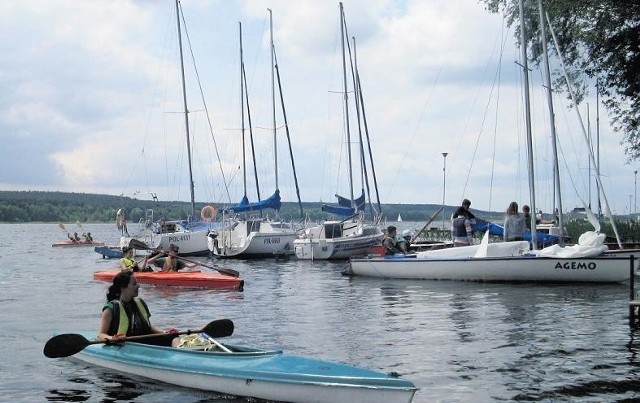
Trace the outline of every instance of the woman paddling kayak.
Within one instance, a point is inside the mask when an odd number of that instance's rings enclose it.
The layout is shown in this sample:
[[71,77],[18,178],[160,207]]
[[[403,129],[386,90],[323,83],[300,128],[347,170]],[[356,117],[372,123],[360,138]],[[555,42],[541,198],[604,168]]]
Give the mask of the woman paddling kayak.
[[177,329],[170,329],[164,332],[151,324],[150,319],[151,315],[147,305],[138,295],[139,285],[132,271],[122,271],[113,278],[113,282],[106,293],[107,303],[103,306],[98,339],[110,342],[116,342],[126,336],[134,336],[155,333],[169,333],[164,335],[144,340],[146,344],[150,344],[176,347],[180,342],[179,337],[171,337],[170,333],[177,333]]

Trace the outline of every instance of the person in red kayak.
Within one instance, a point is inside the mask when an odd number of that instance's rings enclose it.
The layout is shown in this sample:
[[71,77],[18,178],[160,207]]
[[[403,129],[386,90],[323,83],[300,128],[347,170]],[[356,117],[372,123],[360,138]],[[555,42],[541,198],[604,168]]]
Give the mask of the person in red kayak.
[[147,305],[138,295],[139,285],[136,280],[135,275],[132,271],[127,270],[119,273],[113,278],[113,282],[106,294],[107,301],[102,310],[98,339],[110,342],[116,342],[124,336],[135,336],[156,333],[161,334],[157,337],[145,339],[144,343],[157,345],[177,347],[181,338],[161,333],[177,333],[178,329],[171,329],[164,331],[152,325],[150,321],[151,314]]

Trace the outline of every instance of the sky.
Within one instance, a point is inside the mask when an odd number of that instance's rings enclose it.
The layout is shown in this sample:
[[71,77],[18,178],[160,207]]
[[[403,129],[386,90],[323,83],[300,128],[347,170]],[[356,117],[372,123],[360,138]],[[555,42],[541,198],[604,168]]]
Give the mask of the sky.
[[[150,199],[152,194],[160,200],[190,200],[189,170],[175,7],[173,0],[26,0],[0,2],[0,87],[0,137],[3,153],[0,172],[0,190],[41,190],[108,194]],[[530,205],[527,159],[520,51],[501,15],[488,13],[480,2],[468,0],[346,0],[344,10],[351,50],[355,52],[380,202],[385,203],[426,203],[456,205],[464,198],[472,200],[472,209],[504,211],[511,201]],[[350,195],[338,2],[302,0],[240,1],[186,0],[181,1],[183,48],[195,201],[218,206],[238,202],[245,193],[252,202],[258,198],[253,172],[257,172],[262,199],[279,187],[283,201],[297,201],[288,140],[289,136],[302,201],[332,203],[335,194]],[[562,93],[553,95],[559,149],[560,183],[564,212],[589,202],[596,209],[598,200],[594,166],[588,158],[587,135],[598,150],[602,184],[613,214],[627,214],[637,211],[637,163],[629,163],[620,144],[621,135],[612,132],[606,110],[599,108],[593,92],[576,110]],[[530,65],[535,207],[549,213],[553,208],[552,150],[547,100],[540,68]],[[347,91],[354,194],[359,196],[362,186],[358,137],[365,129],[358,129],[352,83]],[[244,111],[246,151],[243,159],[239,32],[242,26],[242,47],[256,163],[252,163],[247,115]],[[274,137],[269,18],[272,10],[273,36],[289,133],[285,129],[277,79],[275,95],[276,132]],[[552,55],[551,70],[561,68],[557,58]]]

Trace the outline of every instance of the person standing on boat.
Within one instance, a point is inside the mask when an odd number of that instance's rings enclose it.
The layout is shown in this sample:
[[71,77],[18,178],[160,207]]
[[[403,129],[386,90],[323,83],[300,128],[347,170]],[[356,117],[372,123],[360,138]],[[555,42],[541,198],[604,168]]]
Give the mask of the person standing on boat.
[[476,218],[474,214],[469,210],[471,204],[470,200],[466,199],[464,199],[461,204],[454,212],[451,217],[452,221],[458,217],[461,216],[469,220],[475,220]]
[[[527,205],[523,205],[522,207],[524,222],[525,222],[525,226],[527,230],[531,230],[531,222],[530,207]],[[536,224],[540,224],[540,219],[536,217]]]
[[503,239],[505,242],[510,241],[519,241],[524,240],[524,233],[526,228],[523,216],[519,214],[518,209],[518,204],[514,201],[510,203],[507,210],[504,221]]
[[473,241],[472,237],[472,233],[471,220],[467,218],[464,214],[458,214],[452,221],[452,226],[451,226],[453,245],[454,247],[467,246],[471,245]]
[[384,247],[384,255],[393,255],[397,253],[405,254],[401,248],[398,241],[397,236],[397,228],[394,226],[389,226],[387,229],[387,233],[382,243]]
[[522,207],[523,215],[525,226],[527,230],[531,230],[531,222],[530,207],[527,205],[523,205]]
[[150,312],[146,303],[138,297],[139,285],[132,271],[122,271],[115,276],[106,294],[107,302],[103,307],[98,335],[98,339],[116,343],[122,336],[135,336],[156,333],[161,335],[149,339],[145,339],[144,343],[157,345],[177,347],[181,338],[168,336],[161,333],[176,333],[177,329],[171,329],[164,331],[152,325],[150,321]]

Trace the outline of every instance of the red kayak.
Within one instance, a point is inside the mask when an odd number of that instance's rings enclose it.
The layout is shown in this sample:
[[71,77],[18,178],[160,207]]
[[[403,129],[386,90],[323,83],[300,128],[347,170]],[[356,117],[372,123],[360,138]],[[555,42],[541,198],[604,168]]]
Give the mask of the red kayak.
[[[214,272],[195,270],[193,271],[165,272],[136,272],[135,275],[138,283],[160,286],[192,287],[209,288],[217,288],[232,289],[242,291],[244,284],[244,280],[240,278]],[[106,271],[99,271],[94,273],[94,280],[111,282],[119,270],[108,270]]]
[[77,241],[65,240],[67,241],[62,241],[52,244],[52,247],[88,247],[103,246],[106,244],[102,242],[95,242]]

